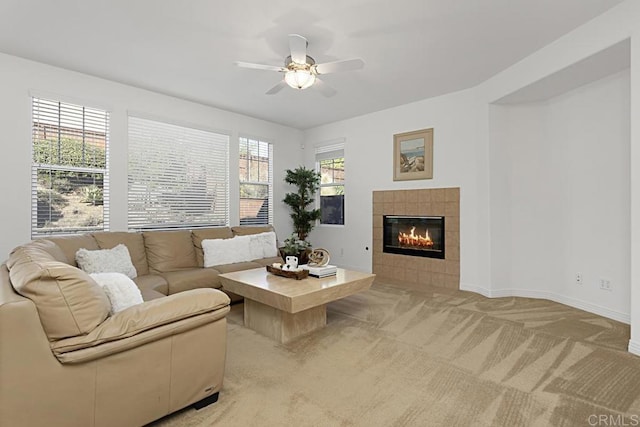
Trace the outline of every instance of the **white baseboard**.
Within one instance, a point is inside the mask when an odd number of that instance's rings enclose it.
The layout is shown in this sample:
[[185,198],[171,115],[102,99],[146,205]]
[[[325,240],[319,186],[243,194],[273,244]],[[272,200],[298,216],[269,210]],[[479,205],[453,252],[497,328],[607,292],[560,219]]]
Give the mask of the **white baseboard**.
[[628,351],[633,354],[639,356],[640,356],[640,343],[632,340],[629,340]]
[[[519,297],[545,299],[563,304],[627,324],[630,324],[630,315],[613,310],[594,304],[584,301],[551,292],[537,290],[515,289],[498,289],[494,290],[468,284],[460,283],[460,289],[477,293],[489,298],[508,297]],[[640,353],[640,344],[638,344],[638,350]]]
[[480,294],[488,298],[492,297],[490,290],[489,290],[485,288],[470,284],[466,284],[461,282],[460,285],[460,290],[473,292],[476,293]]
[[627,348],[631,354],[635,354],[636,356],[640,356],[640,342],[629,340],[629,347]]

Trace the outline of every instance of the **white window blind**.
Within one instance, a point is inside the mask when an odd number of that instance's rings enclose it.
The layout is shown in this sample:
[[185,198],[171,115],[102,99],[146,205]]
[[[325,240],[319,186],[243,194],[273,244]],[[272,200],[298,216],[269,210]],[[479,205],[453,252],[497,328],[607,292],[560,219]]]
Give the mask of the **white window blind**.
[[239,141],[239,176],[240,182],[239,191],[240,225],[273,224],[273,146],[269,143],[253,139],[241,137]]
[[344,225],[344,205],[345,189],[344,184],[345,174],[344,143],[336,143],[316,147],[316,170],[320,172],[321,178],[319,201],[321,216],[320,220],[321,224],[325,224]]
[[315,147],[316,161],[328,159],[339,158],[344,158],[344,142],[332,144],[319,146]]
[[129,151],[128,168],[128,226],[130,230],[168,229],[177,228],[193,228],[205,226],[229,226],[228,191],[228,162],[229,136],[208,131],[171,124],[129,115],[128,126]]
[[109,112],[74,104],[32,97],[32,237],[90,231],[107,230],[109,221],[109,185],[108,172]]

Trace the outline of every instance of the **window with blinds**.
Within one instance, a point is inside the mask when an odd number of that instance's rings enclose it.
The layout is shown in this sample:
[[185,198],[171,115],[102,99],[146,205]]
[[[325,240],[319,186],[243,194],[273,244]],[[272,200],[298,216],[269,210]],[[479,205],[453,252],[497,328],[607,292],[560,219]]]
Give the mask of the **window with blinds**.
[[253,139],[241,137],[239,141],[239,178],[240,182],[239,191],[240,225],[273,224],[273,146],[269,143]]
[[228,191],[228,162],[229,136],[208,131],[171,124],[129,115],[128,124],[128,225],[130,230],[140,230],[190,228],[209,226],[229,226]]
[[334,144],[316,147],[316,170],[321,174],[321,181],[319,195],[319,201],[321,213],[320,224],[344,225],[344,197],[345,193],[344,183],[345,176],[344,153],[344,143]]
[[32,237],[60,234],[104,230],[108,230],[109,204],[108,156],[109,126],[109,113],[106,111],[68,103],[33,97],[32,106]]

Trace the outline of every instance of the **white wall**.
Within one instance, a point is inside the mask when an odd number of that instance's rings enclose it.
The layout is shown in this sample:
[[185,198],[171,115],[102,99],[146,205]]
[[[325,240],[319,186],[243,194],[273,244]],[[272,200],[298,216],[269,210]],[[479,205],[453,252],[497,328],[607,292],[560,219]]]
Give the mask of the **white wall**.
[[632,30],[631,39],[631,102],[630,115],[633,119],[631,123],[630,154],[630,179],[631,207],[630,211],[631,221],[630,249],[631,267],[631,296],[630,300],[631,312],[631,338],[629,344],[629,351],[640,356],[640,264],[638,260],[640,256],[640,119],[640,78],[640,38],[640,19],[636,13],[636,24]]
[[[344,266],[371,271],[372,190],[461,186],[461,287],[493,296],[524,295],[550,298],[629,322],[630,261],[629,254],[629,71],[625,71],[539,104],[485,107],[477,99],[477,90],[468,90],[391,109],[305,131],[305,157],[308,167],[314,164],[314,146],[340,138],[345,138],[346,176],[345,227],[319,225],[310,236],[314,245],[329,248],[335,263]],[[392,134],[426,127],[435,127],[434,180],[394,182],[392,178]],[[609,233],[596,250],[588,243],[596,223]],[[600,277],[611,279],[613,292],[600,291],[598,281]],[[583,273],[584,284],[577,289],[574,283],[574,272]],[[486,137],[488,147],[481,144]]]
[[[492,295],[515,295],[545,297],[600,313],[629,323],[630,305],[630,172],[629,168],[630,128],[630,76],[627,70],[541,103],[507,106],[493,106],[490,125],[494,132],[491,139],[492,237]],[[612,291],[600,290],[599,278],[611,280]],[[576,285],[576,273],[582,273],[583,285]]]
[[[633,70],[640,62],[640,2],[629,0],[580,27],[474,88],[468,90],[398,107],[305,131],[305,159],[308,166],[313,165],[313,146],[324,141],[344,138],[347,170],[346,201],[346,225],[341,228],[318,227],[311,235],[314,244],[328,247],[340,265],[370,270],[371,254],[363,249],[371,243],[371,191],[404,188],[461,186],[461,287],[491,296],[522,293],[527,290],[541,297],[550,297],[628,322],[631,313],[632,337],[640,354],[640,309],[629,309],[628,299],[631,294],[632,307],[640,307],[640,269],[632,270],[631,253],[640,253],[640,175],[629,171],[640,169],[640,135],[637,124],[629,123],[629,117],[636,117],[640,95],[640,74],[627,72],[586,86],[548,101],[544,106],[494,107],[492,103],[628,38],[632,39],[631,60]],[[435,127],[434,180],[406,182],[392,182],[391,167],[393,134],[427,127]],[[603,258],[596,262],[593,252],[588,249],[583,231],[603,215],[611,220],[612,233]],[[539,257],[545,244],[539,239],[540,229],[530,228],[532,213],[538,213],[547,218],[558,218],[553,207],[562,212],[556,230],[561,237],[554,245],[553,256]],[[609,294],[596,288],[600,277],[610,278],[615,289]],[[573,274],[578,271],[583,272],[584,284],[577,290],[573,284]],[[515,144],[509,143],[519,127],[529,130],[524,136],[520,134]],[[605,203],[593,208],[591,200],[595,194]],[[544,203],[541,209],[533,200]],[[591,159],[599,160],[596,168]]]
[[[312,129],[305,133],[305,157],[307,166],[312,167],[314,163],[314,148],[326,141],[345,138],[345,226],[318,226],[309,236],[314,245],[325,247],[331,252],[333,261],[340,265],[371,272],[372,264],[371,248],[372,236],[372,191],[380,190],[453,187],[461,187],[461,281],[478,283],[482,263],[487,264],[486,252],[478,249],[479,235],[476,212],[486,209],[486,200],[479,197],[482,193],[477,177],[479,168],[487,168],[476,144],[477,106],[474,91],[463,91],[374,113]],[[393,135],[398,133],[434,127],[434,178],[430,180],[406,181],[393,182]]]
[[41,96],[50,96],[66,101],[104,108],[111,112],[110,167],[111,189],[110,225],[112,230],[127,230],[127,111],[141,112],[151,116],[220,131],[231,135],[230,154],[230,214],[232,226],[238,222],[238,150],[236,141],[239,134],[259,137],[274,143],[274,208],[275,227],[279,235],[285,236],[292,231],[287,209],[280,203],[287,189],[283,182],[284,170],[303,158],[300,146],[302,135],[300,131],[268,122],[139,89],[121,84],[7,55],[0,54],[0,127],[2,134],[0,145],[0,191],[3,195],[0,210],[0,257],[6,257],[12,248],[30,240],[30,146],[31,136],[30,113],[30,94],[35,93]]
[[[477,87],[478,97],[488,104],[555,73],[628,38],[631,40],[630,59],[631,66],[630,81],[630,117],[637,117],[640,112],[640,75],[637,71],[640,67],[640,1],[628,0],[581,26],[500,73]],[[630,260],[630,313],[631,335],[629,350],[634,353],[640,355],[640,269],[637,260],[640,253],[640,121],[630,120],[630,149],[629,153],[630,165],[630,211],[629,215],[630,241],[626,251]],[[501,132],[494,129],[487,130],[486,134],[480,131],[478,143],[489,147],[489,140]],[[493,295],[493,283],[488,288],[478,287],[477,290],[484,290],[487,295]],[[501,238],[500,234],[491,230],[491,238]],[[621,271],[619,275],[623,282],[625,273]],[[499,166],[492,162],[491,170]],[[604,307],[616,311],[616,306]],[[492,115],[497,113],[486,111],[487,115]],[[490,191],[497,190],[491,186]]]

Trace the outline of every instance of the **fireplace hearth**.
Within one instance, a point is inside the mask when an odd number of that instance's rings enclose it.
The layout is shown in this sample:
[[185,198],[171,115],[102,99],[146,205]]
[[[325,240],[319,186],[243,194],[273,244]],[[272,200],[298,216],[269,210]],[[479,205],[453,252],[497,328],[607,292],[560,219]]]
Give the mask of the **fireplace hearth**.
[[445,259],[445,218],[442,216],[413,216],[383,215],[383,252],[389,253],[440,259]]

